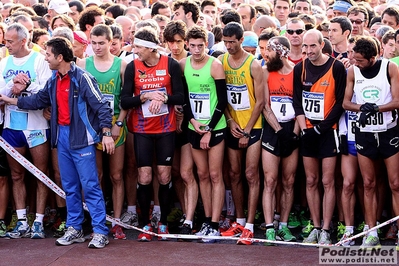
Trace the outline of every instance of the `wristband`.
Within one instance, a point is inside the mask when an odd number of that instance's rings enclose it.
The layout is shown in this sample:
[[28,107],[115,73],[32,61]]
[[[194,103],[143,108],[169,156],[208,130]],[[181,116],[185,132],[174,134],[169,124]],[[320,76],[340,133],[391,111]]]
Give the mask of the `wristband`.
[[103,132],[102,135],[106,137],[111,137],[112,135],[110,131],[105,131],[107,132]]

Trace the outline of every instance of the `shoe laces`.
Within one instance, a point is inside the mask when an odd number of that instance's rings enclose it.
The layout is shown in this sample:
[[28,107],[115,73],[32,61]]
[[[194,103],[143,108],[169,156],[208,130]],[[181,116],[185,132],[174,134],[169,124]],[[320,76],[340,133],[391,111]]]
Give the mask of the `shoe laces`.
[[105,243],[105,236],[97,233],[94,233],[92,241],[96,241],[100,243]]

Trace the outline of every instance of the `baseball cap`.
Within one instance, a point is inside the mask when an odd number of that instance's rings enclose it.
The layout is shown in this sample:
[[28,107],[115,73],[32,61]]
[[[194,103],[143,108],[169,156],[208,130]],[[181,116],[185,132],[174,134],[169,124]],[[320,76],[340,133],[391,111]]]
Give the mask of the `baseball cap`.
[[52,9],[53,10],[57,13],[60,14],[64,14],[70,12],[71,12],[68,2],[65,0],[51,0],[48,6],[48,9]]

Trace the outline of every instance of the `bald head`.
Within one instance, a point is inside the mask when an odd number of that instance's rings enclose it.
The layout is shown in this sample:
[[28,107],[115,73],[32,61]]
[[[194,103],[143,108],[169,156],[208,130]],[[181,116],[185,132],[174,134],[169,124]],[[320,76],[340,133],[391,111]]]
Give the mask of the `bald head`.
[[262,31],[267,28],[272,28],[277,29],[277,26],[274,20],[271,16],[265,15],[263,15],[256,19],[256,20],[253,27],[253,31],[259,36]]
[[305,33],[304,38],[305,41],[305,38],[310,39],[316,40],[318,42],[316,43],[322,44],[323,42],[323,37],[322,33],[318,30],[314,29],[310,29],[312,30],[309,30]]
[[130,18],[126,16],[120,16],[115,19],[115,23],[120,25],[122,29],[123,34],[123,38],[124,42],[130,42],[130,37],[131,39],[130,33],[134,24],[134,21]]

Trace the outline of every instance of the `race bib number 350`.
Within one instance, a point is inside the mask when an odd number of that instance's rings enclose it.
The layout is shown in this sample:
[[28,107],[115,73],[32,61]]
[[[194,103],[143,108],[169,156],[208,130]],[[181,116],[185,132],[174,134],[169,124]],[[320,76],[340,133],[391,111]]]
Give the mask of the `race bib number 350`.
[[302,102],[303,108],[306,118],[314,120],[324,120],[324,93],[319,93],[303,91],[302,96]]
[[235,85],[231,85],[229,84],[227,85],[228,101],[232,108],[236,111],[246,110],[250,109],[250,104],[248,90],[246,85],[239,85],[241,86]]

